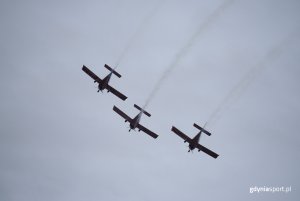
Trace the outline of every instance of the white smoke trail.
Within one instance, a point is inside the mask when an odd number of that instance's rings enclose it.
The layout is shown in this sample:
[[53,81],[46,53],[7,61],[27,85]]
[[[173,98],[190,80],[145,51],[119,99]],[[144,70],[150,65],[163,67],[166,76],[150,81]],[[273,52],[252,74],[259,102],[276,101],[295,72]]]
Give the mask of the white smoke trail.
[[144,106],[145,109],[155,96],[160,88],[161,88],[164,81],[168,76],[170,76],[173,70],[178,64],[182,58],[183,58],[194,43],[199,35],[205,31],[214,21],[218,19],[223,12],[234,3],[235,0],[225,0],[212,14],[208,16],[204,23],[199,26],[197,30],[187,42],[179,51],[175,56],[174,60],[173,60],[167,68],[163,71],[162,75],[158,80],[154,86],[148,97]]
[[117,68],[120,63],[126,55],[134,43],[137,37],[143,33],[147,25],[158,10],[160,6],[164,3],[165,0],[159,0],[159,1],[156,5],[148,14],[142,21],[130,39],[118,58],[116,63],[115,68]]
[[292,43],[295,38],[299,35],[299,31],[295,32],[294,32],[284,39],[281,43],[274,47],[270,49],[267,53],[263,60],[262,60],[249,70],[241,79],[229,92],[214,111],[211,115],[208,120],[208,123],[210,126],[214,124],[221,118],[224,113],[233,103],[239,99],[249,86],[257,77],[259,75],[260,75],[263,70],[268,67],[270,63],[280,57],[283,52],[284,49]]

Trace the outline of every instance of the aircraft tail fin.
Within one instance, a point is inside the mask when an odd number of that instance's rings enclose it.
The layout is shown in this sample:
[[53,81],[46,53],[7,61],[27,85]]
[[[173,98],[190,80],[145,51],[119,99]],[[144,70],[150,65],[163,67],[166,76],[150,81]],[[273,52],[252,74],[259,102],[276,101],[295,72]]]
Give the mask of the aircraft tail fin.
[[120,78],[121,76],[119,73],[106,64],[103,66],[110,71],[118,77]]
[[194,124],[193,126],[200,130],[201,131],[209,136],[212,134],[206,130],[195,123]]
[[138,105],[134,104],[134,107],[139,110],[143,112],[143,113],[149,117],[152,115],[140,107]]

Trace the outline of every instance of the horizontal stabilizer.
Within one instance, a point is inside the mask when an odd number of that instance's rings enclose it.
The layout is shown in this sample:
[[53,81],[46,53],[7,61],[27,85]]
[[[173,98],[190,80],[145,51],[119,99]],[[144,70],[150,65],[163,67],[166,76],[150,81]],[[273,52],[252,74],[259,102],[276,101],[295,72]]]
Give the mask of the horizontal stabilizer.
[[134,107],[139,110],[143,112],[143,113],[149,117],[152,115],[138,106],[139,105],[134,104]]
[[103,66],[110,71],[118,77],[119,77],[120,79],[121,75],[109,66],[106,64]]
[[194,124],[193,126],[200,130],[201,131],[209,136],[212,134],[206,130],[195,123]]

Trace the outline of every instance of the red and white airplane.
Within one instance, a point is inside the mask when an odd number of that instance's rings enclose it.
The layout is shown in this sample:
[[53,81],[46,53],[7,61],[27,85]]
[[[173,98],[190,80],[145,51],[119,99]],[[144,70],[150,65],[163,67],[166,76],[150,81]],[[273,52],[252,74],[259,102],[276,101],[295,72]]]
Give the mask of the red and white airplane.
[[126,120],[124,121],[130,123],[130,127],[129,132],[132,130],[135,130],[135,128],[138,128],[138,131],[142,131],[141,130],[152,137],[156,139],[158,136],[157,134],[144,127],[144,126],[139,123],[141,119],[142,114],[144,114],[148,116],[149,117],[152,115],[146,111],[138,106],[139,105],[134,104],[134,107],[140,111],[133,119],[131,118],[118,108],[115,106],[114,105],[113,110],[117,113]]
[[101,91],[101,92],[105,89],[107,89],[107,92],[111,92],[118,97],[123,100],[125,100],[128,98],[120,92],[116,90],[116,89],[109,85],[109,82],[112,75],[113,74],[120,78],[121,76],[120,74],[106,64],[103,66],[111,72],[107,75],[107,76],[102,79],[101,79],[96,75],[89,69],[84,65],[83,64],[82,70],[87,74],[93,79],[94,79],[94,83],[98,82],[98,92]]
[[171,130],[176,134],[183,139],[184,139],[184,143],[188,142],[189,144],[189,148],[188,153],[196,148],[198,149],[198,152],[202,151],[214,158],[217,158],[219,155],[205,147],[199,144],[200,137],[202,133],[202,132],[208,135],[209,136],[212,134],[206,130],[195,123],[194,122],[194,127],[195,127],[201,131],[193,138],[191,138],[186,135],[178,129],[175,127],[173,125]]

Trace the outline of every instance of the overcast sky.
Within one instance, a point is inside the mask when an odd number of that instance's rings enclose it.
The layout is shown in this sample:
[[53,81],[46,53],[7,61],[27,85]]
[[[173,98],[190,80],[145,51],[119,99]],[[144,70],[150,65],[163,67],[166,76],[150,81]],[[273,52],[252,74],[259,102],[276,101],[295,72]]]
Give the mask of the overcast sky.
[[[300,108],[300,49],[300,0],[221,0],[209,1],[189,0],[141,1],[135,0],[65,1],[1,0],[0,5],[0,48],[1,62],[0,85],[0,201],[45,201],[118,200],[127,201],[174,200],[299,200],[300,139],[299,132]],[[151,92],[166,70],[171,70],[167,77],[162,80],[147,108],[152,118],[143,116],[141,123],[160,135],[156,140],[141,132],[128,132],[128,124],[112,110],[114,104],[132,117],[138,113],[133,104],[144,106]],[[200,143],[220,155],[216,160],[201,152],[188,153],[187,145],[169,129],[174,125],[192,138],[198,133],[192,125],[196,123],[202,126],[206,121],[212,136],[202,136]],[[97,93],[96,83],[81,70],[83,63],[102,78],[109,72],[103,67],[105,63],[114,67],[118,64],[117,70],[123,78],[112,77],[111,84],[129,98],[124,102],[109,93]],[[249,193],[249,188],[254,186],[263,187],[292,186],[292,193]]]

